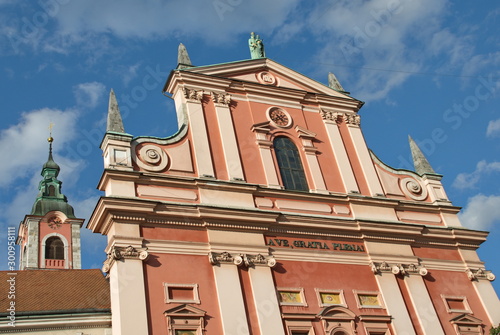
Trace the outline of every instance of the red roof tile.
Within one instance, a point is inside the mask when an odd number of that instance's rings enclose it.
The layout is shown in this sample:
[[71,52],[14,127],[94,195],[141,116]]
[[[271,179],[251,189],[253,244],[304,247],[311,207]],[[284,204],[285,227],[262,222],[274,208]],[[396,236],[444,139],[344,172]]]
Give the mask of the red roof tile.
[[[110,309],[110,294],[109,284],[99,269],[79,270],[71,270],[29,270],[9,272],[0,270],[0,313],[5,313],[11,301],[15,301],[16,313],[21,312],[54,311],[81,311]],[[10,286],[8,280],[15,277],[15,299],[10,299]],[[11,274],[16,272],[16,276]]]

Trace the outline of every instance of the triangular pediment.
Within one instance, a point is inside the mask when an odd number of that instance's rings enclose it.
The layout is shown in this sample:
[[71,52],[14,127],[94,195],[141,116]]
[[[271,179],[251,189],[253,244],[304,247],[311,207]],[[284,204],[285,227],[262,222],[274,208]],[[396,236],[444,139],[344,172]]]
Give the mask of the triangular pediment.
[[206,66],[194,67],[182,70],[196,73],[248,82],[271,86],[293,89],[339,97],[351,100],[356,100],[348,95],[337,91],[300,73],[267,58],[255,59]]
[[475,317],[471,315],[467,314],[462,314],[460,315],[455,317],[450,320],[451,323],[458,324],[463,324],[478,325],[482,324],[482,320]]
[[204,316],[206,313],[206,311],[200,309],[190,305],[184,304],[175,307],[164,312],[166,315],[173,316]]

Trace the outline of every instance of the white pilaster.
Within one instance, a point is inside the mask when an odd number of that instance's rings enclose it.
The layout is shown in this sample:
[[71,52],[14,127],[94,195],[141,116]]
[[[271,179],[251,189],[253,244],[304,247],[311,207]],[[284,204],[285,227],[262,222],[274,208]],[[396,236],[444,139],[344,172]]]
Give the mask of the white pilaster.
[[357,157],[359,161],[362,170],[371,195],[383,195],[384,193],[373,163],[360,128],[356,125],[347,125],[349,133],[353,142]]
[[71,244],[72,252],[72,268],[75,269],[81,269],[81,248],[80,229],[80,225],[77,223],[75,223],[71,225],[71,232],[72,246]]
[[191,129],[196,164],[199,177],[200,176],[206,176],[215,177],[212,160],[205,119],[201,101],[196,103],[193,99],[186,102],[186,107],[189,120],[189,125]]
[[127,259],[115,262],[110,270],[111,305],[112,311],[112,328],[114,334],[128,335],[147,334],[148,325],[143,272],[143,265],[141,260],[137,259]]
[[338,126],[335,121],[329,121],[325,120],[325,124],[334,154],[341,176],[345,189],[347,193],[360,192],[348,157],[345,148]]
[[215,103],[216,112],[223,148],[227,172],[230,180],[243,180],[244,176],[239,153],[233,122],[231,116],[230,108],[226,105]]
[[27,237],[26,254],[24,256],[26,260],[26,268],[38,268],[39,266],[39,220],[35,221],[29,218],[27,223],[28,227]]
[[313,181],[314,184],[312,188],[314,192],[326,194],[330,193],[326,189],[326,187],[316,154],[316,153],[306,149],[306,157],[309,168],[310,169]]
[[256,307],[259,325],[260,335],[285,335],[281,317],[280,309],[272,276],[271,269],[266,266],[255,266],[255,268],[249,268],[249,274],[251,282],[254,303]]
[[217,296],[219,304],[222,321],[223,332],[228,335],[237,334],[241,335],[250,334],[246,315],[243,297],[237,266],[233,264],[221,264],[213,266],[217,292]]
[[485,280],[480,280],[472,282],[477,293],[492,324],[496,325],[500,324],[500,301],[493,287],[489,281]]
[[414,307],[424,335],[443,335],[445,334],[442,328],[438,317],[422,277],[417,275],[410,275],[404,279],[406,285],[412,302]]
[[402,295],[395,277],[392,273],[381,273],[380,275],[376,275],[376,279],[383,298],[387,309],[388,314],[390,314],[392,318],[392,325],[394,328],[396,334],[401,335],[416,335]]

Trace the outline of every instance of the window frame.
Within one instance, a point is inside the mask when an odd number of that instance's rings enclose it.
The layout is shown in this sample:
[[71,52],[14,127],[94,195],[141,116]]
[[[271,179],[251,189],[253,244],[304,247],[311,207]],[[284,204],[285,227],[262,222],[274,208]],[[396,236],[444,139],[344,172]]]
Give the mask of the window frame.
[[[338,306],[348,308],[345,298],[344,293],[342,289],[323,289],[315,288],[316,293],[318,300],[319,306],[321,307]],[[333,303],[331,304],[322,302],[321,295],[321,294],[325,293],[338,294],[340,298],[341,302],[340,304]]]
[[[362,308],[364,309],[369,308],[382,309],[386,309],[385,304],[381,294],[379,291],[363,291],[353,290],[353,292],[356,298],[357,307],[361,309]],[[380,305],[363,305],[360,301],[359,296],[362,295],[376,295]]]
[[[473,313],[469,304],[466,296],[454,296],[441,294],[441,298],[442,298],[446,309],[448,313],[458,313],[473,314]],[[449,307],[448,303],[448,299],[453,300],[462,300],[465,309],[454,309]]]
[[[170,303],[189,303],[200,304],[201,302],[199,297],[198,284],[185,284],[173,283],[169,283],[163,282],[165,298],[165,303],[169,304]],[[194,299],[176,299],[170,298],[169,293],[169,288],[192,288],[193,298]]]
[[[280,135],[273,138],[272,142],[273,144],[273,149],[276,161],[276,165],[279,172],[279,177],[284,190],[304,192],[309,192],[310,190],[302,158],[299,151],[298,147],[293,140],[286,136]],[[293,158],[297,161],[298,165],[294,167],[289,164],[291,162],[286,154],[287,150],[289,152],[293,152],[294,156]],[[288,174],[291,178],[285,178]],[[294,177],[296,172],[299,176]],[[283,145],[276,145],[281,144],[282,141]]]
[[[299,288],[281,287],[277,287],[276,290],[278,301],[281,307],[282,306],[301,306],[306,307],[308,306],[306,301],[304,292],[304,288],[300,287]],[[281,296],[280,292],[289,292],[298,293],[300,297],[301,301],[301,302],[294,303],[296,302],[283,302]]]

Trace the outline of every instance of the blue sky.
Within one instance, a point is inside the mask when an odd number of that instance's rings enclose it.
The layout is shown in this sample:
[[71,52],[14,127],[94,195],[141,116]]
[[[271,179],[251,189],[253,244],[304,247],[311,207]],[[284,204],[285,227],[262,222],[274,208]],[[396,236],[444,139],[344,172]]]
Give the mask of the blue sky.
[[[463,207],[461,218],[464,225],[471,228],[491,231],[489,239],[478,252],[488,268],[500,275],[498,248],[500,241],[500,112],[500,59],[498,25],[500,9],[497,1],[397,0],[301,1],[297,0],[253,1],[234,0],[144,1],[49,0],[29,1],[0,0],[0,95],[2,120],[0,124],[0,153],[3,158],[0,168],[0,229],[17,225],[30,210],[37,193],[41,167],[47,157],[48,124],[53,122],[55,160],[62,168],[63,189],[79,217],[88,218],[101,194],[96,188],[103,166],[99,145],[104,132],[108,92],[114,87],[124,118],[125,130],[134,135],[167,136],[177,129],[172,101],[160,93],[170,70],[176,67],[178,43],[184,42],[194,65],[206,65],[250,58],[247,42],[250,32],[254,31],[264,38],[267,57],[326,84],[328,72],[333,72],[347,91],[367,104],[361,109],[362,126],[368,145],[385,163],[397,168],[412,168],[407,137],[411,135],[420,145],[435,170],[444,175],[443,184],[454,205]],[[82,235],[84,267],[100,267],[104,258],[105,238],[83,229]],[[6,258],[0,256],[0,267],[5,268]],[[500,291],[500,279],[493,284]],[[2,246],[7,241],[2,233]]]

